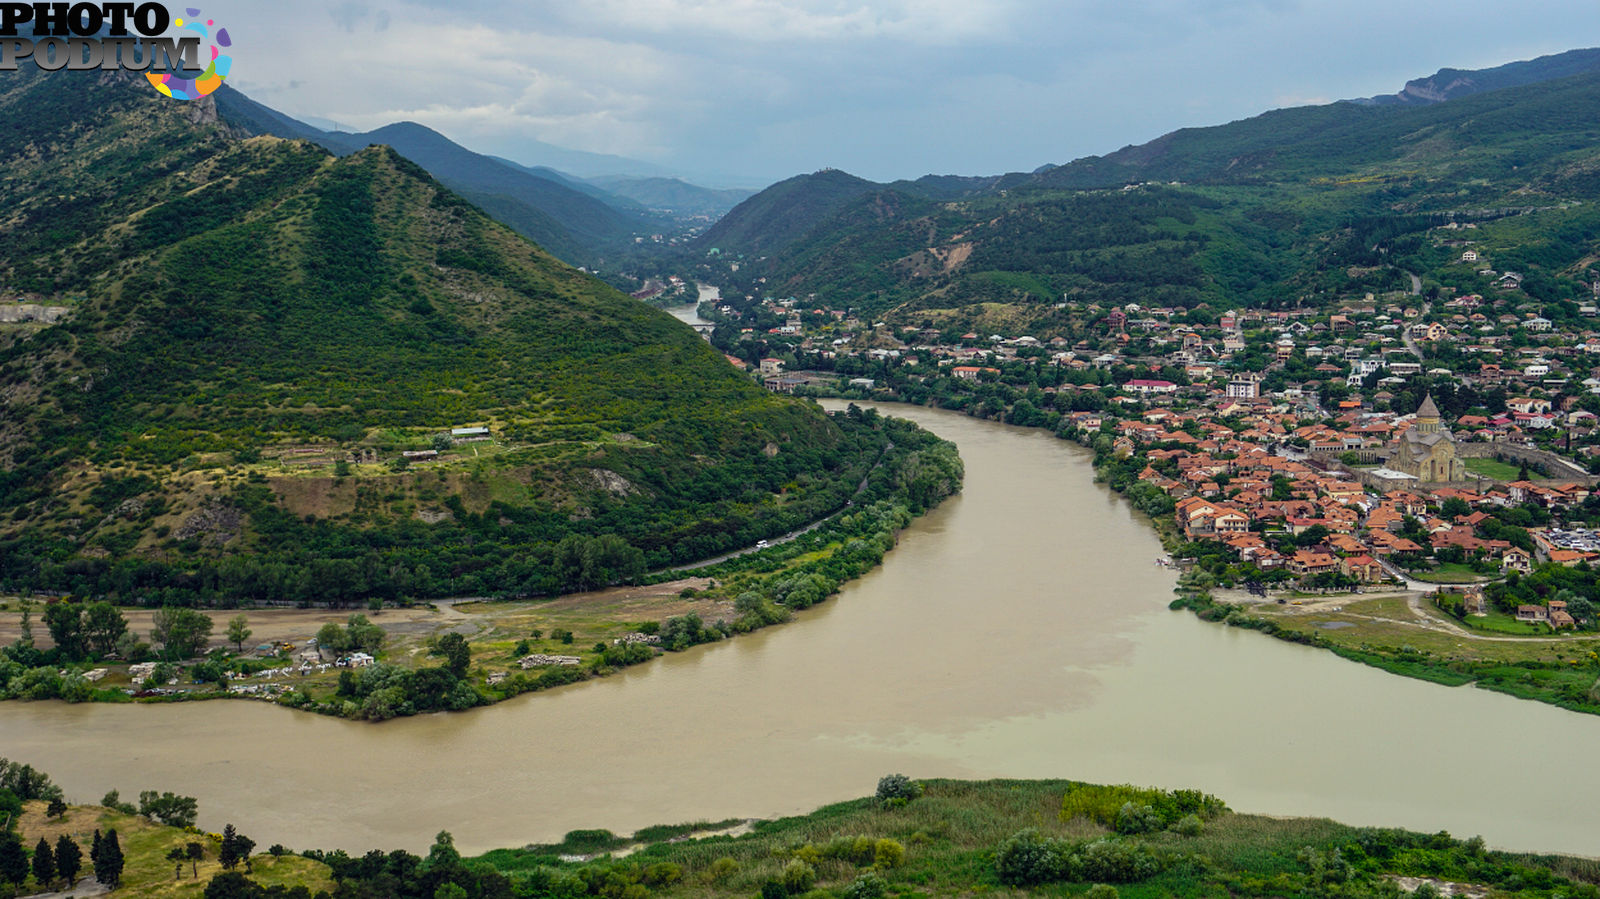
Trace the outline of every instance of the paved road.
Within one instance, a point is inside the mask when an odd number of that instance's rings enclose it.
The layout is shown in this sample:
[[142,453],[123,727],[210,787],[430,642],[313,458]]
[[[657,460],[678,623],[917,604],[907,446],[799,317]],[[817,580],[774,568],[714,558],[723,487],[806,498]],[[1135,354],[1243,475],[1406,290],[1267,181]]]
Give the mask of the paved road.
[[[1406,349],[1414,355],[1419,361],[1424,359],[1424,355],[1410,335],[1410,328],[1402,323],[1401,336]],[[1411,282],[1410,294],[1418,297],[1421,293],[1422,282],[1419,276],[1410,272],[1402,272],[1408,276]],[[1422,317],[1424,320],[1431,310],[1431,303],[1424,303],[1422,311]]]

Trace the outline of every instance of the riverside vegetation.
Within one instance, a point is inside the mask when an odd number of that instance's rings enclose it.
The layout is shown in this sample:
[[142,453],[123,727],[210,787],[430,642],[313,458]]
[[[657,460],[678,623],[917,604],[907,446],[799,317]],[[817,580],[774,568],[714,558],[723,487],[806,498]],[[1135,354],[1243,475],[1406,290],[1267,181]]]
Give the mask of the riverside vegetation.
[[[240,135],[212,117],[208,102],[178,108],[131,80],[21,71],[0,90],[0,155],[9,173],[0,198],[15,214],[0,226],[0,295],[67,304],[73,312],[55,326],[0,330],[0,591],[47,596],[52,636],[86,613],[85,636],[41,650],[23,635],[0,663],[0,691],[21,698],[126,699],[82,676],[110,658],[125,663],[148,654],[99,602],[173,610],[270,606],[380,607],[450,596],[543,597],[652,580],[648,572],[723,554],[836,516],[799,547],[716,571],[738,590],[734,615],[644,622],[677,649],[780,620],[876,562],[904,522],[960,488],[955,449],[913,427],[863,414],[826,415],[813,404],[763,391],[679,322],[560,262],[488,217],[389,148],[373,147],[339,158],[309,143]],[[380,663],[338,679],[336,690],[287,692],[285,703],[368,719],[476,705],[643,661],[655,651],[639,644],[578,646],[580,664],[512,675],[492,685],[470,666],[489,648],[504,666],[516,645],[464,648],[445,638],[427,648],[446,665]],[[288,660],[245,661],[222,651],[191,667],[159,669],[154,694],[174,675],[216,685]],[[207,646],[181,638],[157,637],[159,661],[177,666]],[[189,690],[151,698],[191,699]]]
[[[360,613],[318,629],[316,645],[337,660],[359,650],[379,659],[368,667],[318,667],[313,677],[296,676],[291,689],[246,693],[309,711],[373,721],[433,711],[465,709],[606,674],[652,659],[662,651],[677,651],[776,624],[834,594],[842,584],[875,567],[895,543],[897,531],[959,489],[964,471],[954,446],[906,422],[852,407],[839,416],[860,432],[884,435],[887,440],[878,461],[857,485],[849,507],[795,539],[701,569],[706,586],[680,595],[691,610],[658,620],[632,621],[619,625],[649,642],[623,640],[588,616],[541,618],[551,624],[518,633],[497,625],[467,637],[449,631],[426,639],[421,655],[387,645],[384,629]],[[62,600],[44,605],[41,618],[54,646],[41,650],[32,639],[31,607],[23,612],[23,635],[0,652],[0,698],[82,701],[176,701],[230,696],[229,686],[265,683],[251,678],[269,670],[287,671],[302,665],[283,651],[266,658],[242,653],[252,633],[248,616],[240,614],[228,622],[227,646],[206,651],[213,621],[195,609],[167,606],[154,613],[151,643],[138,639],[121,611],[109,603]],[[573,576],[603,586],[612,576],[592,570],[593,556],[572,554]],[[124,686],[123,665],[157,660],[143,687]],[[538,617],[545,602],[523,600],[509,605]],[[548,661],[525,670],[518,661],[542,653]],[[102,681],[90,681],[89,673],[108,667],[116,673]],[[661,572],[645,580],[676,577],[674,572]],[[168,689],[179,680],[194,684]],[[695,606],[719,611],[703,615]]]
[[[117,895],[135,897],[401,899],[649,899],[654,896],[843,899],[1007,893],[1021,889],[1055,895],[1128,896],[1255,896],[1418,897],[1465,891],[1480,895],[1586,899],[1599,895],[1600,868],[1590,859],[1493,851],[1479,839],[1344,825],[1324,819],[1270,818],[1232,813],[1219,799],[1194,791],[1094,785],[1064,780],[967,782],[884,776],[873,796],[826,806],[806,815],[768,821],[700,823],[647,828],[627,838],[602,830],[570,831],[562,842],[465,856],[442,831],[425,855],[375,850],[362,855],[272,846],[264,853],[231,825],[218,835],[165,824],[109,797],[101,806],[66,805],[49,779],[29,769],[28,781],[0,776],[0,806],[16,809],[0,833],[0,891],[19,896],[56,884],[56,877],[35,878],[22,847],[114,830],[121,835],[117,868],[99,872],[119,883]],[[25,864],[4,865],[12,846]]]

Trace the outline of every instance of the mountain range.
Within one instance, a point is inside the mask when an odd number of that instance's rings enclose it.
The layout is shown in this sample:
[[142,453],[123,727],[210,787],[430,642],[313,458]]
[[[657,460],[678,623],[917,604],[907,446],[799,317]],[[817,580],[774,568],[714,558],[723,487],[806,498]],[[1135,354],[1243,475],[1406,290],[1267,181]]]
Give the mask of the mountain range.
[[[1478,72],[1449,71],[1410,83],[1411,102],[1346,102],[1278,110],[1224,125],[1175,131],[1144,144],[1028,172],[978,178],[942,176],[879,185],[833,169],[780,182],[740,204],[695,242],[703,265],[737,293],[801,294],[914,323],[955,322],[964,327],[1065,327],[1061,302],[1283,306],[1345,289],[1369,276],[1349,273],[1404,261],[1421,269],[1436,267],[1421,233],[1444,222],[1483,224],[1482,237],[1521,228],[1505,264],[1530,271],[1552,300],[1573,295],[1600,226],[1594,207],[1600,189],[1600,51],[1584,50]],[[741,263],[724,273],[718,258]]]
[[594,266],[601,260],[627,250],[635,237],[679,229],[677,220],[719,216],[748,195],[750,191],[707,189],[666,177],[611,175],[595,183],[548,166],[525,166],[507,159],[476,153],[419,124],[404,121],[363,133],[322,130],[258,103],[226,85],[216,93],[216,107],[223,121],[241,133],[307,140],[342,156],[372,145],[388,145],[505,224],[570,264]]

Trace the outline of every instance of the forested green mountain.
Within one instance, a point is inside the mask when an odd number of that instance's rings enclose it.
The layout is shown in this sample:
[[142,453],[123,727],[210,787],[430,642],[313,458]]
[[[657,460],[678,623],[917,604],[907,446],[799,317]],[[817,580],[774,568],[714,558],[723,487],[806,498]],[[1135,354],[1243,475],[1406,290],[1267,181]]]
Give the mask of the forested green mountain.
[[[177,104],[124,77],[20,71],[0,88],[0,201],[0,300],[17,296],[73,309],[53,328],[0,330],[0,589],[76,589],[135,598],[295,598],[559,589],[581,568],[586,580],[742,545],[841,506],[884,451],[886,438],[870,423],[831,420],[811,406],[763,392],[683,325],[575,270],[493,221],[387,146],[336,157],[307,142],[238,137],[208,102]],[[489,440],[453,445],[443,436],[468,425],[487,428]],[[441,461],[412,465],[401,452],[440,452]]]
[[1062,324],[1055,304],[1065,301],[1282,306],[1359,287],[1373,267],[1409,266],[1426,274],[1444,262],[1421,237],[1427,229],[1449,221],[1485,223],[1516,216],[1524,225],[1498,259],[1529,274],[1542,300],[1567,299],[1600,235],[1600,72],[1472,94],[1426,106],[1341,104],[1281,110],[1218,127],[1184,129],[1144,145],[1031,173],[984,179],[943,178],[876,186],[837,172],[792,179],[754,197],[728,215],[720,249],[769,253],[726,276],[733,287],[781,294],[811,294],[876,315],[897,309],[908,321]]
[[780,251],[833,216],[853,200],[881,189],[880,185],[835,169],[828,169],[809,175],[802,175],[774,184],[739,204],[696,241],[696,246],[755,256]]

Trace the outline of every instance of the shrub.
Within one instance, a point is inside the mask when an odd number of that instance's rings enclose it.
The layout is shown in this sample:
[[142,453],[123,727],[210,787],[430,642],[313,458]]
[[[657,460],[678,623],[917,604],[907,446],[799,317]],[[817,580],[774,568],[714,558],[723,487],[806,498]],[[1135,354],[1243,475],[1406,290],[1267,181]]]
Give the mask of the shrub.
[[1130,801],[1123,804],[1116,814],[1115,829],[1119,834],[1139,834],[1152,832],[1162,829],[1164,824],[1161,817],[1151,805],[1138,805]]
[[883,878],[874,872],[868,871],[859,876],[840,890],[841,899],[881,899],[886,895],[887,885]]
[[909,801],[920,796],[923,791],[921,784],[914,782],[904,775],[896,773],[879,778],[876,793],[877,800],[885,802],[895,799],[901,799]]
[[873,866],[878,869],[885,869],[897,867],[903,863],[905,858],[905,847],[895,839],[881,838],[874,843]]
[[1160,827],[1165,827],[1187,814],[1193,814],[1206,821],[1227,811],[1225,804],[1215,797],[1193,790],[1166,791],[1152,788],[1139,788],[1128,785],[1110,786],[1079,784],[1068,790],[1063,799],[1060,818],[1063,822],[1083,817],[1109,828],[1116,829],[1118,816],[1124,805],[1131,803],[1136,807],[1149,806],[1160,819]]
[[996,852],[996,873],[1002,883],[1014,886],[1034,885],[1061,879],[1064,869],[1065,854],[1063,844],[1059,841],[1043,837],[1037,830],[1030,828],[1016,833],[1001,843]]
[[724,882],[739,871],[740,866],[733,858],[724,856],[714,860],[704,873],[704,879],[709,883],[715,884]]
[[1118,899],[1118,892],[1116,888],[1106,884],[1096,884],[1089,889],[1084,895],[1086,899]]
[[808,891],[815,885],[816,871],[810,864],[795,858],[784,867],[782,883],[788,894],[797,895]]
[[1087,880],[1114,883],[1130,883],[1148,879],[1161,871],[1160,861],[1146,848],[1118,840],[1100,839],[1088,844],[1072,858],[1073,863],[1069,868],[1069,878],[1075,880]]
[[1171,826],[1171,830],[1183,836],[1190,837],[1198,836],[1203,831],[1203,823],[1197,815],[1189,814],[1180,819]]
[[657,888],[671,886],[682,881],[682,868],[678,864],[669,862],[661,862],[649,866],[640,874],[640,882],[648,886]]

